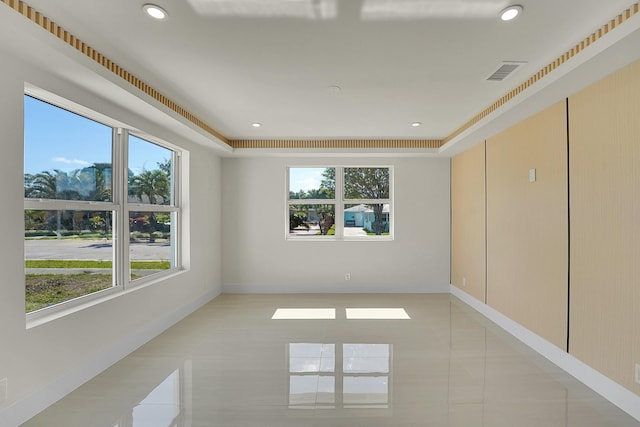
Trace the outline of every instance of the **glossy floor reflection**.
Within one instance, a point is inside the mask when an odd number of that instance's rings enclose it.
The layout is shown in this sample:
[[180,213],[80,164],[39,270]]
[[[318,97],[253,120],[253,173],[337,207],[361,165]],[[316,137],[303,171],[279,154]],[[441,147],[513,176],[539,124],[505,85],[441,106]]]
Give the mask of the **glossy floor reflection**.
[[[546,427],[565,426],[588,427],[639,427],[639,423],[450,295],[222,295],[45,411],[23,426],[106,427],[302,426],[309,427],[359,426],[374,427],[429,426]],[[271,319],[278,308],[335,308],[335,319]],[[407,317],[372,319],[346,318],[348,308],[403,308]]]

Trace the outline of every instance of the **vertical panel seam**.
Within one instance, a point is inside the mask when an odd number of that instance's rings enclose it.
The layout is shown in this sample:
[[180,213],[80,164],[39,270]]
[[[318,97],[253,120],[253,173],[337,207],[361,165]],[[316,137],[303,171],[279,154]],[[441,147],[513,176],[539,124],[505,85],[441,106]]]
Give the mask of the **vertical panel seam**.
[[570,329],[571,321],[570,323],[571,303],[571,215],[570,192],[571,188],[570,183],[570,143],[569,108],[569,99],[567,96],[565,104],[566,124],[566,139],[567,161],[567,326],[566,333],[567,337],[566,348],[568,354],[570,350]]
[[485,258],[484,263],[485,270],[484,274],[485,278],[484,295],[484,303],[488,306],[488,184],[487,151],[487,141],[485,138],[484,145],[484,212],[484,241],[485,239],[484,258]]
[[450,165],[449,200],[450,213],[449,218],[450,243],[449,272],[449,280],[450,284],[453,284],[453,216],[453,188],[453,158],[450,158]]

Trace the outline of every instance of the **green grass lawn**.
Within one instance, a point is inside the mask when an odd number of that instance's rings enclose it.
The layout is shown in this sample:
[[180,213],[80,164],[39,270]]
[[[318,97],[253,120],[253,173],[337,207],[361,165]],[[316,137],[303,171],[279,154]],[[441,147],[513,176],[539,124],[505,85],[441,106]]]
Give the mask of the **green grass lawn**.
[[[112,287],[113,283],[112,274],[84,272],[76,274],[25,274],[26,313],[30,312]],[[63,269],[107,269],[112,268],[112,261],[82,260],[25,260],[25,267],[44,269],[50,268]],[[131,261],[131,270],[166,270],[171,268],[169,261]],[[132,274],[130,279],[134,280],[140,276]]]
[[25,274],[26,286],[26,313],[31,312],[48,306],[53,305],[108,288],[112,287],[112,275],[107,274]]

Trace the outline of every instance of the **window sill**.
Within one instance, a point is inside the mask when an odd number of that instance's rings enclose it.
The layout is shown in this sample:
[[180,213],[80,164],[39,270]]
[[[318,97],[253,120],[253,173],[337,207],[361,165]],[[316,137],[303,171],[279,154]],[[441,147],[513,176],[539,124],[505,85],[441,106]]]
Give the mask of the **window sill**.
[[49,307],[45,308],[26,314],[26,329],[28,330],[75,313],[123,296],[163,281],[181,275],[189,270],[183,268],[171,270],[165,273],[159,273],[151,276],[146,280],[140,283],[132,282],[126,290],[119,286],[100,291]]
[[284,238],[286,241],[315,242],[355,242],[353,241],[362,242],[379,242],[386,241],[386,242],[395,240],[393,236],[348,236],[343,237],[327,236],[323,236],[307,237],[305,236],[295,237],[288,236]]

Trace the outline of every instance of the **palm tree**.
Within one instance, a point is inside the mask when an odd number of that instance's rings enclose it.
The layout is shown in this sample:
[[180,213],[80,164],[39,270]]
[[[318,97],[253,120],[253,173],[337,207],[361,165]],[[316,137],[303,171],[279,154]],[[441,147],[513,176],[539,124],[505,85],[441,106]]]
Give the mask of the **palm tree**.
[[141,202],[145,202],[145,196],[149,204],[168,204],[170,197],[170,188],[168,176],[161,170],[158,169],[150,171],[144,171],[137,175],[131,177],[129,185],[129,194],[138,198]]
[[[61,176],[67,174],[57,169],[53,173],[49,171],[45,171],[35,174],[25,174],[24,178],[25,192],[25,197],[29,198],[46,199],[56,199],[58,195],[58,182]],[[61,212],[57,211],[56,219],[57,229],[56,233],[58,238],[61,238]]]
[[58,184],[58,179],[62,172],[58,170],[54,170],[54,173],[49,171],[45,171],[35,174],[25,174],[24,179],[25,197],[29,198],[46,199],[56,199]]
[[[129,193],[137,198],[144,203],[146,198],[150,204],[168,204],[170,201],[170,185],[168,175],[160,169],[149,171],[145,170],[139,174],[130,178],[129,189]],[[155,242],[153,233],[156,231],[157,221],[154,212],[150,212],[149,219],[149,242]]]
[[89,200],[96,201],[110,201],[112,196],[111,193],[111,173],[112,167],[110,163],[95,163],[88,169],[92,170],[92,175],[93,187],[88,195]]

